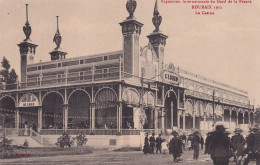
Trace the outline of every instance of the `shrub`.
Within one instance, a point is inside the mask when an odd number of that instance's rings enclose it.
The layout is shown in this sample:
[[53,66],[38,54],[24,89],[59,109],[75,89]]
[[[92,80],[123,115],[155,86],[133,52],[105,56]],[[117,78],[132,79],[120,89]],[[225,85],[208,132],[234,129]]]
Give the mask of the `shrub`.
[[4,136],[1,137],[0,145],[0,149],[1,153],[5,148],[5,151],[11,151],[9,152],[13,151],[13,146],[10,144],[12,144],[12,140],[11,140],[6,137],[4,139]]
[[60,147],[61,148],[67,147],[66,146],[70,148],[74,143],[74,139],[72,138],[71,137],[68,133],[63,133],[63,135],[58,138],[57,141],[56,145]]
[[79,132],[77,136],[72,139],[76,140],[76,142],[78,147],[82,147],[83,145],[87,143],[88,140],[85,135],[81,132]]
[[27,148],[29,147],[29,144],[27,140],[25,140],[23,146]]

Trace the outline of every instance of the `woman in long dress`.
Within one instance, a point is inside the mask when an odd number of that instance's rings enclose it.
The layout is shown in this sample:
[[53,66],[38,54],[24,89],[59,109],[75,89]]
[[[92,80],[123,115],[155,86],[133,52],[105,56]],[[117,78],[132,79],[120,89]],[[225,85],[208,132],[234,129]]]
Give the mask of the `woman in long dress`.
[[149,144],[148,133],[145,133],[144,147],[143,150],[144,154],[150,153],[149,152]]

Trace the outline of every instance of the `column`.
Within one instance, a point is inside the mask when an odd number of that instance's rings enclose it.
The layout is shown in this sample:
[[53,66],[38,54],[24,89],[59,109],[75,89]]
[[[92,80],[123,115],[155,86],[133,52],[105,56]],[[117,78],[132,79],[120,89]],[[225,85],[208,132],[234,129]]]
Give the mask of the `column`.
[[38,132],[40,132],[42,128],[42,106],[38,107]]
[[225,115],[224,111],[225,112],[223,109],[222,114],[222,122],[226,121],[224,119]]
[[244,124],[244,119],[245,113],[243,111],[243,123],[241,124]]
[[250,113],[248,111],[248,123],[250,128],[251,126],[251,122],[250,119],[251,121],[250,117]]
[[119,124],[117,130],[118,128],[118,134],[120,134],[123,132],[121,131],[122,125],[122,85],[120,82],[119,86],[118,97],[119,95],[118,99],[119,105],[118,109],[119,107],[118,118]]
[[196,116],[194,115],[196,115],[194,106],[193,109],[193,129],[195,129],[195,124]]
[[91,118],[93,119],[91,121],[92,125],[91,130],[93,134],[95,127],[95,103],[93,102],[91,103],[92,107],[91,105],[91,109],[92,113],[91,111],[92,114]]
[[185,121],[186,115],[185,114],[185,110],[182,111],[183,119],[183,128],[184,132],[186,128],[185,122],[187,121]]
[[206,113],[205,111],[203,116],[204,126],[204,134],[206,131]]
[[19,123],[20,123],[19,119],[20,119],[19,109],[18,106],[15,110],[15,127],[18,131],[19,127]]
[[171,101],[171,130],[173,126],[173,101]]
[[161,122],[162,128],[164,131],[165,127],[165,114],[163,106],[161,109],[162,109],[162,110],[161,116],[162,114]]
[[229,115],[230,118],[229,127],[231,130],[232,117],[232,109],[230,112],[230,117]]
[[238,111],[236,111],[236,127],[238,127]]
[[[92,118],[91,123],[91,134],[94,134],[95,124],[95,109],[94,94],[94,90],[92,85],[91,90],[91,120]],[[94,65],[93,63],[92,73],[95,74],[93,73],[94,71]]]
[[177,126],[180,130],[180,122],[181,110],[178,110],[177,113]]
[[159,108],[156,107],[154,111],[155,111],[154,114],[154,123],[155,125],[154,124],[155,127],[153,128],[158,129],[158,112]]
[[67,130],[68,126],[67,128],[68,124],[68,104],[64,104],[63,107],[63,129]]

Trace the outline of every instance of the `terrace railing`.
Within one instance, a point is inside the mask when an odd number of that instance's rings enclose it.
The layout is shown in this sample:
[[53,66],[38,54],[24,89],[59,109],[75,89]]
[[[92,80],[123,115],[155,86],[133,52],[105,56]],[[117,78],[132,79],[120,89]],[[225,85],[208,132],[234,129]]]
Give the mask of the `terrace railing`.
[[[252,109],[254,108],[254,106],[249,104],[236,101],[233,100],[225,99],[222,97],[216,97],[215,95],[215,102],[218,102],[224,104],[228,104],[241,107]],[[213,99],[213,95],[211,95],[195,91],[186,89],[185,91],[185,95],[188,96],[194,97],[207,100],[212,101]]]

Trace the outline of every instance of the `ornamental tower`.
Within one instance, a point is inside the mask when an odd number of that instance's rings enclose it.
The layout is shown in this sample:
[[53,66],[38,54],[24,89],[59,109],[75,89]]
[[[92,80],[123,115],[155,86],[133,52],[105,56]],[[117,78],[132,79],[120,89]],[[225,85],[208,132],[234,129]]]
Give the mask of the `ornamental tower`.
[[143,24],[137,21],[134,16],[134,12],[137,6],[137,2],[134,0],[128,0],[126,4],[126,8],[129,14],[129,17],[128,17],[122,22],[120,24],[122,28],[123,40],[123,68],[124,72],[129,73],[127,74],[138,76],[139,74],[139,37],[141,33],[141,28]]
[[146,37],[150,40],[149,41],[153,47],[156,53],[157,57],[158,60],[159,58],[158,73],[161,73],[163,67],[164,57],[164,48],[166,44],[166,39],[169,37],[163,34],[162,34],[159,28],[162,21],[162,17],[161,17],[159,12],[158,9],[158,5],[157,0],[155,1],[155,5],[154,10],[152,21],[154,26],[155,26],[155,30],[149,35]]
[[54,43],[55,41],[56,47],[52,52],[50,52],[52,62],[54,60],[58,60],[65,59],[67,54],[66,52],[61,51],[60,45],[62,40],[62,38],[59,31],[59,24],[58,20],[59,16],[55,16],[57,17],[57,30],[54,36],[53,41]]
[[26,5],[26,22],[24,27],[23,25],[23,30],[26,37],[23,41],[19,44],[18,45],[20,49],[21,63],[21,81],[22,83],[26,82],[27,66],[27,64],[31,64],[34,63],[34,58],[36,50],[36,48],[38,45],[31,43],[30,37],[31,33],[31,27],[28,20],[28,4],[24,4]]

